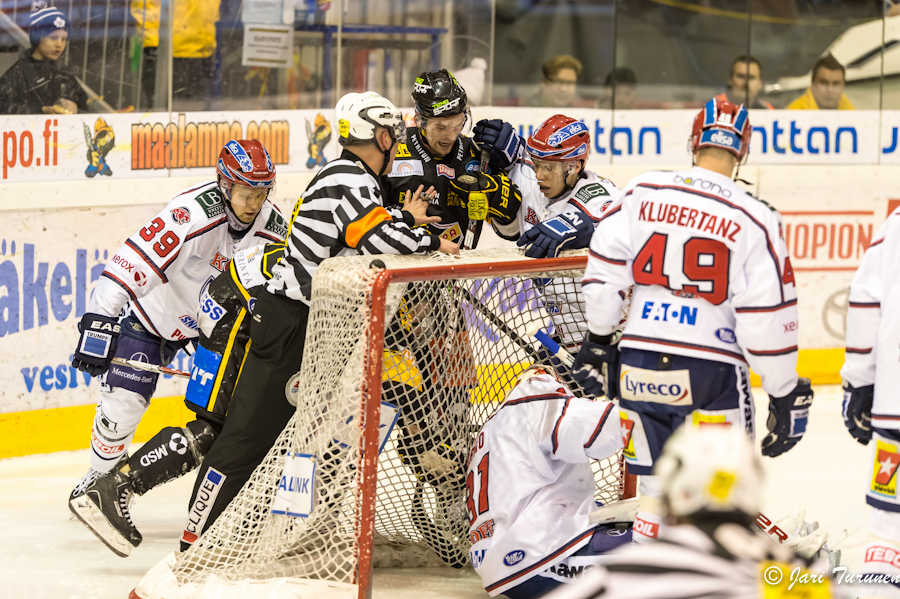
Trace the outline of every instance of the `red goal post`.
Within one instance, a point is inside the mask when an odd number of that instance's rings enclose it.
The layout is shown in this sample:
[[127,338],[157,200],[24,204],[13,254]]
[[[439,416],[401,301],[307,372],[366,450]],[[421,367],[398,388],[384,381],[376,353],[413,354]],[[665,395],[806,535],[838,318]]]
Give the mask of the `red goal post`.
[[[228,589],[229,597],[277,597],[285,589],[303,590],[323,599],[370,598],[374,567],[464,565],[468,562],[468,523],[465,512],[464,462],[475,436],[515,383],[517,374],[537,361],[552,363],[552,358],[533,336],[539,327],[575,353],[586,328],[580,283],[587,261],[586,251],[567,252],[560,258],[533,260],[510,248],[464,252],[463,256],[360,256],[325,260],[314,278],[306,345],[298,386],[297,412],[246,485],[219,518],[186,553],[170,555],[147,574],[133,594],[141,599],[189,599]],[[315,507],[306,518],[270,513],[289,453],[317,456]],[[605,503],[635,496],[635,477],[627,474],[622,453],[593,463],[597,498]],[[382,440],[379,433],[387,401],[399,415],[392,433]],[[376,259],[387,268],[371,268]]]

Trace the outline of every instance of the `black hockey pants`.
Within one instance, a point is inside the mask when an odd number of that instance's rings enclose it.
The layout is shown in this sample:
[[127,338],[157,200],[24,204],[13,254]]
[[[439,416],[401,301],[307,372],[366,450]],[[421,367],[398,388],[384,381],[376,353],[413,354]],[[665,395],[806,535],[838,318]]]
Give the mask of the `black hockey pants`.
[[223,428],[201,464],[189,506],[189,514],[181,544],[182,550],[187,549],[216,519],[241,489],[255,468],[260,464],[296,409],[285,398],[285,388],[288,381],[300,368],[305,341],[309,309],[305,303],[260,291],[253,309],[250,330],[250,348],[235,386]]

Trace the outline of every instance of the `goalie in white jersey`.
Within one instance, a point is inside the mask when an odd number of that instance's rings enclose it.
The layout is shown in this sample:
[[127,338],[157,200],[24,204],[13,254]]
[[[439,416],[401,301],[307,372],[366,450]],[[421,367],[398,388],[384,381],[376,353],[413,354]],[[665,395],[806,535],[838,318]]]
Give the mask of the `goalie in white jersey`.
[[590,460],[612,457],[623,446],[618,424],[618,411],[614,403],[575,397],[549,368],[533,367],[521,375],[501,406],[481,430],[468,458],[466,505],[470,529],[470,559],[490,596],[502,594],[512,599],[538,597],[584,573],[602,561],[601,554],[631,540],[630,522],[633,518],[632,500],[598,510],[594,500],[595,486]]
[[[722,100],[711,100],[696,117],[691,138],[696,166],[683,172],[650,172],[634,178],[601,217],[592,241],[583,283],[589,330],[573,368],[573,376],[590,393],[619,392],[622,430],[628,441],[624,456],[631,472],[640,475],[642,502],[635,524],[635,539],[656,538],[662,521],[658,487],[650,473],[665,441],[682,422],[735,426],[754,437],[754,405],[750,390],[748,366],[761,376],[763,387],[770,397],[768,432],[762,443],[763,454],[773,457],[791,449],[803,436],[813,395],[808,379],[798,379],[796,371],[798,326],[795,283],[777,211],[744,191],[730,177],[749,150],[751,128],[746,109]],[[634,284],[630,315],[619,343],[614,335],[627,289]]]
[[[270,241],[281,241],[287,232],[287,223],[267,197],[275,183],[275,168],[264,146],[259,141],[228,141],[218,157],[217,180],[200,184],[180,194],[119,248],[101,275],[79,327],[82,334],[74,354],[73,366],[101,379],[101,396],[91,434],[90,470],[70,495],[70,501],[81,495],[96,478],[127,457],[128,446],[154,392],[159,375],[111,364],[114,357],[144,361],[157,365],[167,365],[179,350],[197,337],[198,309],[202,290],[226,268],[235,251]],[[202,427],[184,431],[181,439],[185,444],[211,443],[210,432]]]
[[[900,373],[897,366],[900,359],[900,237],[900,208],[890,214],[875,236],[862,261],[851,284],[848,309],[845,362],[841,372],[844,383],[844,420],[850,434],[862,444],[867,445],[874,439],[865,500],[873,507],[868,523],[869,539],[860,573],[891,576],[900,581],[900,497],[898,493],[898,468],[900,456]],[[900,599],[900,585],[880,584],[877,593],[874,587],[867,588],[860,596],[875,595],[892,599]]]

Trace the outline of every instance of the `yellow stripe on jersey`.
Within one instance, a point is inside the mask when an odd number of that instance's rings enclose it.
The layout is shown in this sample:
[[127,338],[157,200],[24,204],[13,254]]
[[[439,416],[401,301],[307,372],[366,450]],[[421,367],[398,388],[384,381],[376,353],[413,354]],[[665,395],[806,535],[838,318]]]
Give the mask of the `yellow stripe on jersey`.
[[303,202],[303,197],[301,196],[297,201],[292,211],[291,218],[288,229],[288,232],[285,238],[285,242],[289,238],[293,227],[293,224],[299,212],[301,206]]
[[[229,273],[238,290],[242,296],[244,300],[245,305],[249,305],[250,295],[244,287],[241,282],[239,277],[237,274],[235,266],[235,261],[231,260],[229,267]],[[238,329],[236,326],[234,330]]]
[[239,370],[238,375],[235,381],[235,389],[239,381],[248,355],[250,350],[252,339],[248,339],[244,349],[244,355]]
[[[247,313],[246,307],[241,309],[234,323],[226,346],[223,352],[224,358],[219,367],[210,396],[210,403],[206,410],[212,413],[214,408],[224,374],[229,361],[234,343],[242,322]],[[246,359],[246,351],[243,358]],[[243,367],[243,360],[241,367]]]
[[265,248],[272,248],[265,252],[262,260],[261,271],[265,278],[268,280],[272,278],[271,268],[284,254],[286,250],[286,241],[279,244],[267,244]]

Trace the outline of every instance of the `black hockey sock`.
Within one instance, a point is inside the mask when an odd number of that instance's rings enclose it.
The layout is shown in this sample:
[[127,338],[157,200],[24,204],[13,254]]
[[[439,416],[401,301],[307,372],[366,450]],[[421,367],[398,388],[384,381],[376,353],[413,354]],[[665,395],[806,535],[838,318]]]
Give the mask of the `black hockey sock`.
[[153,488],[188,473],[197,467],[215,439],[217,432],[208,422],[196,420],[189,423],[185,428],[175,427],[165,427],[128,459],[127,465],[121,471],[130,473],[135,493],[140,496]]

